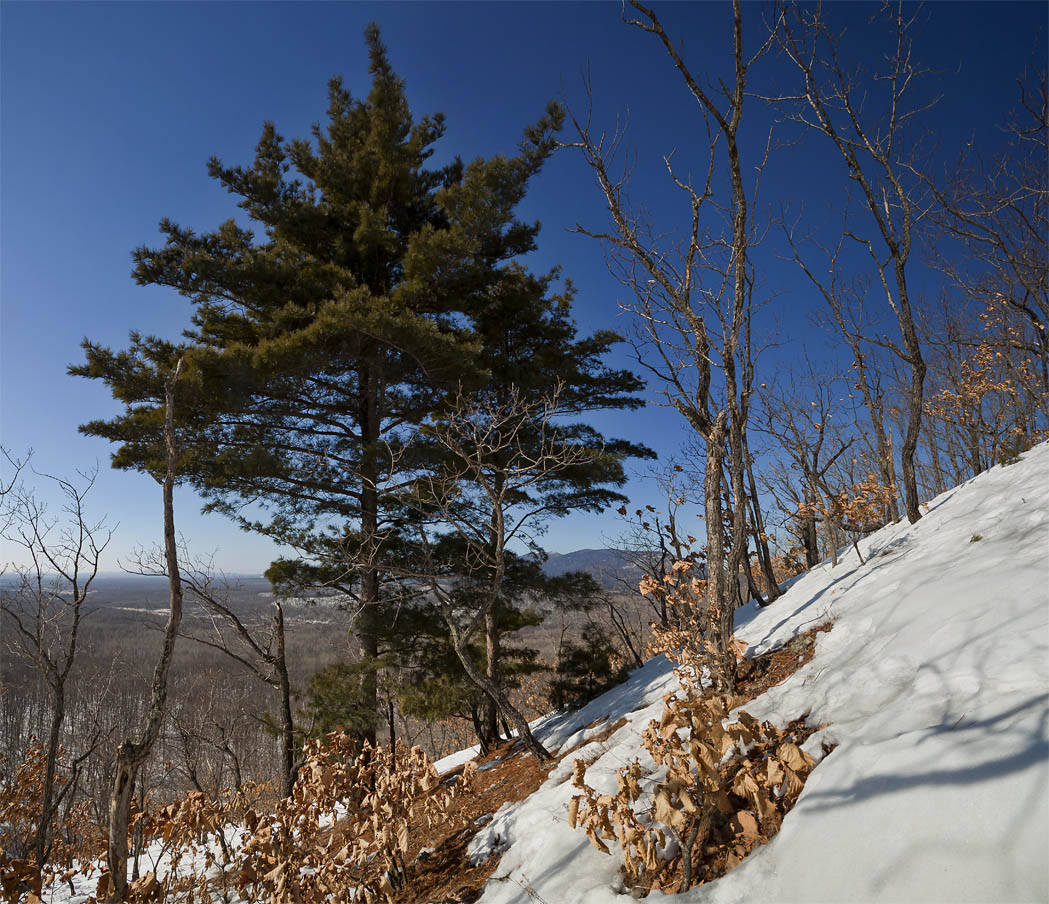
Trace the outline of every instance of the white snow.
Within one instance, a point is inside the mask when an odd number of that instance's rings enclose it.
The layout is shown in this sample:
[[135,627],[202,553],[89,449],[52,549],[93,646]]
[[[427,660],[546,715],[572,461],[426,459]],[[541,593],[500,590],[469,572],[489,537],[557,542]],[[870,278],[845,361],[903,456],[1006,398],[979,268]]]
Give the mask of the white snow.
[[[1012,466],[1000,466],[933,500],[920,523],[892,525],[860,542],[866,565],[850,547],[836,568],[825,563],[795,581],[784,597],[762,611],[752,605],[737,612],[737,633],[753,655],[781,646],[800,633],[833,619],[833,630],[818,636],[814,658],[784,683],[745,706],[751,714],[781,724],[808,713],[811,724],[830,723],[805,746],[817,758],[824,739],[839,745],[815,770],[778,836],[723,878],[679,896],[650,895],[682,902],[1020,902],[1049,900],[1049,534],[1049,445],[1043,443]],[[499,811],[470,846],[475,857],[505,851],[481,900],[487,904],[597,904],[621,900],[620,859],[600,853],[567,824],[566,805],[573,794],[570,756],[533,796]],[[611,721],[628,712],[629,722],[609,739],[580,752],[591,764],[586,780],[600,790],[615,790],[614,771],[638,756],[648,769],[653,766],[640,744],[640,731],[661,709],[661,695],[674,681],[665,662],[659,659],[571,719],[552,717],[536,728],[547,745],[561,750],[586,738],[576,727],[606,711]]]

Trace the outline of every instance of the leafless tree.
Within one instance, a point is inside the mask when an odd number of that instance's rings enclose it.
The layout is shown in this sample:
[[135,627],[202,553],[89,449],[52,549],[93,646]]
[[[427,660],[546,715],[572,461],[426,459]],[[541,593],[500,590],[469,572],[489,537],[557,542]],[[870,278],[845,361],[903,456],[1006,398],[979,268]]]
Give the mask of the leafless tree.
[[[867,338],[874,331],[865,313],[865,303],[870,284],[869,278],[862,276],[850,276],[841,261],[848,230],[848,213],[841,237],[833,249],[823,249],[828,265],[826,279],[819,277],[802,255],[795,225],[784,230],[796,263],[827,305],[824,321],[846,344],[853,358],[851,368],[855,381],[852,390],[860,392],[870,425],[870,431],[880,477],[885,486],[894,488],[897,484],[891,425],[887,423],[887,394],[884,377],[878,365],[878,356],[869,350],[879,348]],[[894,522],[900,518],[897,500],[894,495],[887,508],[887,517]]]
[[97,469],[81,474],[79,482],[45,474],[39,475],[54,485],[63,499],[61,515],[53,515],[32,491],[12,483],[3,488],[8,514],[1,534],[20,552],[20,561],[10,564],[13,580],[0,589],[4,647],[13,655],[33,664],[43,679],[48,693],[49,714],[41,810],[32,847],[38,866],[46,862],[50,848],[52,822],[66,795],[75,795],[76,781],[69,781],[56,789],[58,752],[67,711],[68,682],[77,657],[81,620],[88,614],[85,605],[99,570],[100,560],[113,534],[103,519],[92,520],[83,506],[97,476]]
[[[749,252],[760,236],[749,214],[772,139],[757,162],[754,185],[746,185],[739,138],[749,69],[770,47],[771,37],[749,59],[744,53],[741,2],[733,2],[733,79],[710,90],[702,85],[652,9],[632,0],[624,6],[624,21],[658,39],[694,101],[707,136],[706,158],[700,180],[680,175],[669,154],[663,159],[670,178],[688,202],[688,230],[679,242],[654,228],[644,210],[630,205],[628,194],[631,168],[618,162],[625,134],[620,130],[610,137],[594,129],[590,117],[571,116],[577,139],[566,145],[579,150],[596,177],[612,221],[605,231],[576,226],[578,232],[601,240],[607,249],[610,267],[634,297],[625,307],[634,313],[639,332],[638,360],[663,386],[667,403],[679,411],[705,445],[704,500],[708,578],[706,635],[718,661],[712,673],[722,675],[730,690],[735,681],[735,659],[730,644],[736,600],[736,579],[746,551],[747,496],[745,488],[745,439],[753,381],[751,322],[754,281]],[[719,201],[717,172],[721,153],[728,171],[729,195]],[[726,546],[723,470],[727,449],[730,538]]]
[[[495,702],[505,721],[513,726],[529,751],[543,762],[551,755],[533,735],[523,714],[512,704],[499,675],[497,605],[503,590],[510,544],[528,545],[545,520],[560,512],[561,498],[543,491],[592,461],[596,452],[565,437],[558,431],[562,388],[558,385],[544,397],[528,398],[512,387],[509,392],[471,397],[460,394],[454,408],[429,430],[431,437],[445,452],[446,465],[438,471],[421,476],[406,503],[430,519],[434,531],[424,524],[420,530],[424,568],[415,577],[426,582],[443,615],[456,654],[470,680]],[[487,668],[482,668],[473,659],[469,642],[481,632],[485,636]],[[441,543],[457,548],[452,566],[441,553]],[[437,525],[445,525],[443,538]]]
[[[852,445],[854,439],[832,424],[835,390],[832,380],[821,379],[810,371],[807,379],[788,378],[789,389],[766,388],[762,393],[762,430],[775,439],[799,476],[801,497],[796,510],[801,512],[802,540],[806,567],[811,568],[820,562],[815,507],[827,493],[828,476]],[[833,541],[829,544],[833,553],[835,546]]]
[[220,651],[242,666],[277,693],[279,702],[279,723],[281,756],[280,777],[280,791],[282,798],[291,796],[298,768],[298,756],[303,734],[296,729],[291,704],[292,692],[286,654],[284,610],[279,596],[274,602],[274,614],[267,630],[258,630],[247,625],[231,606],[228,593],[215,580],[210,568],[199,567],[183,570],[182,579],[186,588],[211,616],[212,631],[209,637],[196,632],[185,634],[189,639]]
[[884,56],[884,67],[867,72],[844,61],[841,36],[832,30],[821,5],[788,4],[777,33],[779,46],[800,75],[804,88],[797,94],[774,98],[788,109],[790,118],[829,139],[845,164],[850,179],[855,181],[872,229],[867,232],[854,221],[848,224],[844,235],[867,254],[897,324],[901,343],[886,335],[869,340],[892,351],[909,366],[910,376],[907,400],[908,419],[900,452],[905,511],[912,524],[921,517],[914,465],[923,415],[923,391],[926,372],[908,280],[916,226],[927,210],[923,180],[917,177],[917,142],[910,139],[922,116],[939,98],[924,99],[915,97],[925,72],[914,59],[912,38],[918,13],[908,16],[902,3],[885,3],[875,21],[885,21],[891,47]]
[[[943,184],[919,172],[939,203],[932,211],[934,260],[962,294],[979,303],[999,297],[1022,317],[1030,329],[1011,339],[1009,352],[1028,351],[1037,357],[1042,392],[1049,396],[1049,92],[1044,64],[1031,66],[1026,76],[1019,80],[1019,105],[1005,127],[1009,140],[1005,150],[985,160],[971,143]],[[954,253],[959,244],[963,254]]]
[[150,707],[145,727],[138,739],[127,737],[117,749],[115,771],[109,806],[107,856],[109,885],[106,897],[108,902],[122,902],[127,896],[128,833],[132,795],[137,772],[148,758],[161,730],[167,706],[168,675],[182,618],[183,591],[179,566],[174,519],[173,493],[177,470],[179,453],[175,427],[175,388],[182,370],[181,358],[165,383],[164,432],[166,463],[162,487],[163,495],[164,550],[169,586],[169,613],[164,635],[162,651],[153,675]]
[[[617,509],[625,524],[624,529],[613,542],[634,569],[661,585],[676,561],[695,561],[703,558],[702,550],[695,548],[696,538],[687,534],[681,522],[686,504],[694,501],[693,476],[680,465],[670,461],[662,470],[651,475],[660,503],[659,507],[649,504],[630,513],[625,505]],[[617,577],[617,582],[623,586],[624,591],[636,594],[650,607],[659,624],[664,627],[669,625],[672,614],[667,607],[665,598],[640,594],[638,578]]]

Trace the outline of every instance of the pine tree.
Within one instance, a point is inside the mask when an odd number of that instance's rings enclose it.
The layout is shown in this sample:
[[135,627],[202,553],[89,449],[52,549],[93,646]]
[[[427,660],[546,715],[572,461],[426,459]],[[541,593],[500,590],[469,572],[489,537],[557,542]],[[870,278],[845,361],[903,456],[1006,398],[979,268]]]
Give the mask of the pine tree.
[[[395,493],[404,470],[418,467],[408,442],[416,425],[440,403],[443,392],[479,375],[468,363],[477,344],[463,325],[464,315],[501,275],[500,264],[532,249],[537,226],[518,221],[513,214],[530,178],[554,148],[551,135],[563,118],[556,104],[525,134],[518,154],[431,169],[425,165],[445,127],[440,115],[413,121],[402,81],[393,71],[375,25],[366,30],[372,82],[368,98],[356,101],[337,78],[330,81],[327,127],[315,126],[311,138],[287,141],[267,122],[251,165],[228,167],[213,157],[208,172],[233,195],[260,235],[230,219],[213,232],[200,233],[163,220],[164,246],[136,250],[134,275],[139,284],[169,286],[192,301],[192,326],[179,344],[133,334],[125,352],[85,342],[86,363],[70,368],[73,373],[103,380],[128,408],[115,419],[87,423],[82,431],[121,443],[113,465],[157,473],[162,467],[162,381],[180,355],[186,362],[178,402],[186,448],[178,468],[215,509],[277,540],[309,546],[318,536],[339,541],[343,581],[358,598],[357,632],[362,660],[378,662],[382,588],[389,549],[396,547],[405,517]],[[369,740],[378,721],[377,676],[372,668],[362,674],[361,703]]]

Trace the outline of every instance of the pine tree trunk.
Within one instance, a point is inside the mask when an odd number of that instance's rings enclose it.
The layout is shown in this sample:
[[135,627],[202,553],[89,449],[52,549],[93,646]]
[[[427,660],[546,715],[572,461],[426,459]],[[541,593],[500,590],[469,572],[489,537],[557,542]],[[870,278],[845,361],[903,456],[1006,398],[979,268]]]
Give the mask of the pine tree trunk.
[[360,385],[365,388],[361,399],[360,421],[363,444],[361,471],[361,595],[358,619],[358,636],[362,659],[370,664],[361,674],[360,696],[365,725],[361,735],[362,740],[375,745],[378,720],[378,676],[374,665],[378,658],[380,618],[379,608],[378,539],[378,479],[377,448],[379,437],[377,401],[377,380],[373,370],[365,365],[361,367]]
[[[492,685],[500,687],[500,641],[496,608],[498,599],[498,589],[496,589],[488,601],[484,619],[486,652],[486,676]],[[503,570],[505,566],[503,515],[500,505],[494,505],[490,528],[489,553],[497,564],[498,572],[494,579],[496,588],[501,588]],[[482,728],[486,745],[492,747],[499,742],[498,717],[499,708],[495,698],[489,696],[484,702],[482,713]],[[493,492],[495,499],[502,499],[506,484],[506,474],[500,471],[495,474]]]

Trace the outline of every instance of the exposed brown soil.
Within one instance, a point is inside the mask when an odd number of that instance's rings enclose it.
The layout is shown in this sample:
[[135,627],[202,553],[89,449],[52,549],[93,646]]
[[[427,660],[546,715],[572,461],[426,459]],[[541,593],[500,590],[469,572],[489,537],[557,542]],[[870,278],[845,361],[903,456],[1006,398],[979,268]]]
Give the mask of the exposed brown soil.
[[[396,900],[400,904],[468,904],[477,900],[498,863],[499,854],[473,866],[466,853],[469,842],[485,823],[504,803],[520,801],[536,791],[560,760],[572,756],[578,747],[561,754],[553,763],[540,764],[516,742],[507,742],[477,763],[486,768],[473,774],[471,780],[472,790],[461,797],[460,809],[445,825],[430,828],[420,825],[412,836],[416,843],[412,856],[425,849],[429,852],[416,861],[408,885]],[[783,681],[813,657],[816,635],[831,629],[831,624],[824,624],[796,638],[783,648],[740,664],[737,694],[745,700],[750,700]],[[734,867],[755,844],[726,844],[704,851],[703,864],[698,878],[700,883],[719,877]],[[789,732],[800,744],[816,730],[801,719],[789,726]],[[627,720],[620,719],[586,742],[605,740],[617,731]],[[764,826],[759,843],[765,843],[779,829],[777,824]],[[462,765],[443,775],[445,781],[454,780],[464,771]]]
[[747,700],[753,699],[772,687],[781,683],[810,660],[814,654],[816,637],[820,634],[830,630],[833,624],[829,622],[796,637],[782,648],[753,659],[745,659],[739,665],[736,694]]

